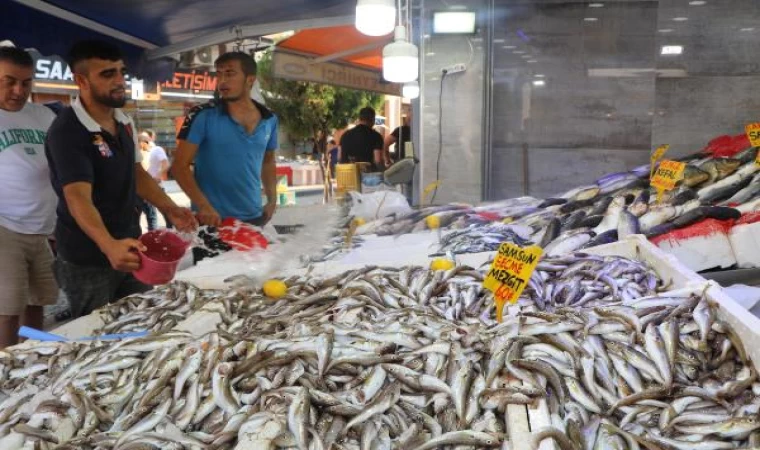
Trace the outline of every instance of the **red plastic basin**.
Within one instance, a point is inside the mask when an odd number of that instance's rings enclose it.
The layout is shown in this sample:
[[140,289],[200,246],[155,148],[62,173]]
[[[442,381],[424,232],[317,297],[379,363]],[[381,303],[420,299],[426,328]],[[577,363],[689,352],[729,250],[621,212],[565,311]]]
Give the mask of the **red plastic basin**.
[[188,248],[190,243],[186,241],[174,232],[166,230],[153,230],[142,235],[139,239],[146,247],[146,251],[140,253],[141,267],[132,273],[138,280],[146,284],[153,285],[166,284],[173,279],[178,265]]

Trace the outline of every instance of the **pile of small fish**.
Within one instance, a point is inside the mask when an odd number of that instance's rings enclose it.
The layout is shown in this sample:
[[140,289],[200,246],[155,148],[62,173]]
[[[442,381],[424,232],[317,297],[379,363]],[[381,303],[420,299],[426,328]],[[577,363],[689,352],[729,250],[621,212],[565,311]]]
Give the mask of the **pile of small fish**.
[[348,252],[353,249],[361,247],[364,242],[364,237],[352,235],[349,239],[348,235],[349,230],[343,229],[330,239],[320,250],[316,255],[304,255],[301,259],[302,263],[307,265],[313,263],[323,262],[334,259]]
[[[507,405],[547,405],[551,426],[533,433],[535,449],[544,439],[553,439],[561,449],[638,448],[712,449],[745,448],[758,444],[760,385],[741,341],[702,296],[650,295],[664,287],[648,266],[623,258],[577,254],[542,259],[520,303],[502,323],[493,322],[493,296],[481,289],[485,272],[462,266],[444,272],[417,267],[366,267],[325,279],[303,276],[287,278],[288,293],[277,301],[265,297],[257,288],[242,286],[227,292],[203,292],[179,283],[161,291],[167,296],[184,297],[179,307],[206,299],[204,310],[219,312],[218,330],[201,336],[175,331],[116,342],[26,344],[23,351],[0,355],[0,380],[5,394],[13,394],[0,404],[0,448],[113,449],[275,449],[404,449],[425,450],[448,447],[509,448]],[[111,331],[129,330],[127,317],[169,302],[134,299],[112,309]],[[48,395],[30,400],[35,385]]]
[[[687,164],[681,181],[658,202],[656,193],[649,185],[650,165],[645,165],[626,172],[608,174],[592,184],[575,188],[556,197],[542,200],[525,197],[510,199],[475,207],[456,205],[431,206],[417,210],[404,217],[388,217],[365,224],[356,231],[361,234],[395,235],[426,230],[428,216],[436,216],[441,228],[448,230],[461,230],[443,236],[438,254],[452,249],[455,253],[470,253],[490,250],[499,245],[494,242],[499,232],[494,233],[494,227],[502,228],[499,222],[507,222],[513,227],[514,237],[537,244],[546,249],[546,255],[560,255],[616,241],[632,234],[643,234],[650,238],[690,225],[707,218],[722,220],[737,219],[744,213],[760,210],[760,167],[754,162],[758,149],[753,147],[738,153],[732,158],[716,158],[700,154],[678,159]],[[473,244],[483,237],[484,244]]]
[[519,235],[521,230],[517,227],[499,222],[494,222],[483,225],[472,225],[464,229],[454,231],[442,236],[438,243],[438,251],[429,256],[440,256],[449,253],[457,254],[496,251],[503,242],[511,242],[523,246],[531,244],[528,236]]
[[104,321],[104,325],[96,331],[96,334],[109,334],[148,331],[155,333],[172,329],[192,313],[205,304],[208,300],[217,296],[218,292],[210,290],[202,291],[191,285],[181,282],[174,283],[157,287],[149,292],[131,295],[121,299],[102,308],[97,312]]

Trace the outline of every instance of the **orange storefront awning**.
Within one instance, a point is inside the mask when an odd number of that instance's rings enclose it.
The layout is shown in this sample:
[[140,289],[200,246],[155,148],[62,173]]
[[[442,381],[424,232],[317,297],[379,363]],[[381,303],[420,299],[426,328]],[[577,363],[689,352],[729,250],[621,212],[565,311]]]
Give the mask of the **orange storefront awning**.
[[392,41],[392,35],[374,37],[363,35],[352,25],[313,29],[300,31],[276,46],[281,49],[312,55],[316,58],[334,56],[333,62],[342,62],[373,70],[382,70],[382,47]]
[[281,78],[330,84],[391,95],[400,95],[400,85],[386,82],[382,77],[382,48],[392,41],[392,34],[376,37],[363,35],[352,25],[333,27],[312,29],[300,31],[277,44],[274,56],[274,75]]

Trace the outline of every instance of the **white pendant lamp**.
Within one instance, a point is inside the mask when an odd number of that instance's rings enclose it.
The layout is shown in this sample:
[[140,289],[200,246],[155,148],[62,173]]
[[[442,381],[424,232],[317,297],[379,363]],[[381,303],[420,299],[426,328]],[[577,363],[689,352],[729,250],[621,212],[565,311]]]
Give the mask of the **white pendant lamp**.
[[356,8],[356,28],[362,33],[369,36],[382,36],[391,33],[394,29],[396,13],[396,8],[393,0],[358,0]]
[[417,80],[419,73],[419,59],[417,46],[410,43],[406,40],[406,30],[404,26],[396,26],[394,41],[383,48],[383,78],[390,82],[403,83]]
[[420,91],[419,84],[417,80],[405,83],[402,88],[402,97],[409,99],[415,99],[419,97]]

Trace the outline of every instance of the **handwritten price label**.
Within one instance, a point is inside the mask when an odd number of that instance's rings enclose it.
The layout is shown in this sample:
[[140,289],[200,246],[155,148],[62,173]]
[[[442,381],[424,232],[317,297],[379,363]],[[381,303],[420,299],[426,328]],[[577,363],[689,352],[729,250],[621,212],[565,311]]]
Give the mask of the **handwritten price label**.
[[677,182],[682,179],[686,165],[686,163],[669,160],[662,160],[659,165],[650,181],[651,186],[657,190],[658,194],[658,202],[660,201],[664,192],[674,189]]
[[668,145],[662,145],[655,150],[652,154],[650,160],[651,158],[650,169],[650,179],[652,178],[656,164],[664,155],[668,150],[670,146]]
[[503,316],[503,309],[506,302],[515,303],[525,288],[543,253],[542,249],[537,246],[521,247],[512,243],[502,243],[487,275],[482,285],[494,293],[496,307],[497,321],[501,323]]
[[760,122],[756,123],[751,123],[746,125],[745,128],[746,134],[750,142],[750,144],[754,147],[760,146]]

